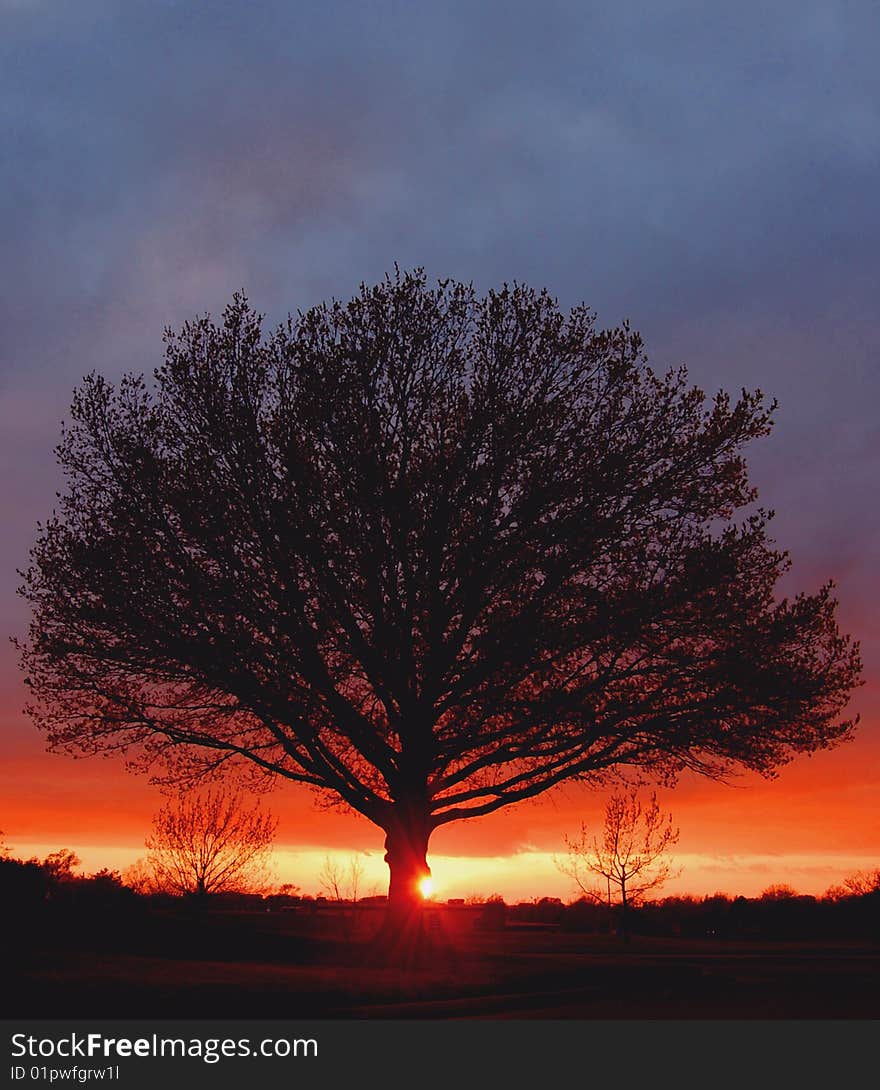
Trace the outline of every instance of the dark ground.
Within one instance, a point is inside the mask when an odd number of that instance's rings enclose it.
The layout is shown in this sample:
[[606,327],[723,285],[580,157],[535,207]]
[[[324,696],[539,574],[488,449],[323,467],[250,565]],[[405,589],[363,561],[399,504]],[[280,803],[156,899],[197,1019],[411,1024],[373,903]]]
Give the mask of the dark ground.
[[880,1019],[880,945],[871,939],[761,939],[676,938],[636,935],[627,943],[609,934],[571,933],[537,927],[482,930],[473,915],[432,908],[429,928],[440,949],[434,961],[418,969],[388,969],[370,964],[370,937],[379,913],[143,912],[114,921],[66,920],[50,928],[9,927],[1,1016],[8,1018],[194,1018],[717,1019]]

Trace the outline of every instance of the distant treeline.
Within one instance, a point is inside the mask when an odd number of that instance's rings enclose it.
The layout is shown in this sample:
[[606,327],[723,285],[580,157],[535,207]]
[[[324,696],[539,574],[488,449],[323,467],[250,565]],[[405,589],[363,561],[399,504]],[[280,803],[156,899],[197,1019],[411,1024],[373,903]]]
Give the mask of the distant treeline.
[[[666,897],[627,909],[627,931],[632,934],[680,938],[761,939],[857,938],[880,942],[880,868],[851,876],[843,885],[829,889],[822,897],[802,895],[787,885],[774,885],[755,898],[727,895]],[[139,892],[127,884],[119,872],[104,869],[86,877],[75,872],[80,860],[71,851],[61,850],[41,859],[15,859],[8,851],[0,857],[0,903],[13,932],[54,934],[57,939],[75,932],[81,938],[102,928],[159,912],[174,915],[192,910],[198,898]],[[617,933],[621,928],[620,908],[584,899],[567,904],[551,896],[510,905],[496,895],[438,902],[433,908],[456,916],[475,930],[540,929],[574,933]],[[239,912],[290,913],[302,919],[357,908],[368,910],[383,904],[385,897],[365,897],[355,903],[284,892],[219,894],[202,899],[202,906]]]
[[[801,895],[784,887],[776,887],[755,898],[717,894],[703,897],[682,896],[668,897],[627,909],[627,931],[631,934],[675,938],[762,939],[857,938],[880,942],[880,885],[862,894],[836,890],[821,897]],[[486,905],[487,925],[507,928],[545,926],[567,932],[620,932],[622,923],[620,905],[606,906],[585,899],[566,905],[554,898],[545,898],[534,902],[508,906],[498,902]]]

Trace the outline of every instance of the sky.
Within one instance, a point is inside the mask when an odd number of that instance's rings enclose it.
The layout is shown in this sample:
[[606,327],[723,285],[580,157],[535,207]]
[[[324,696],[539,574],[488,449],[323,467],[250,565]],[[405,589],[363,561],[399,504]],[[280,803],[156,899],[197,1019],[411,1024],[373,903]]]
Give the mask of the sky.
[[[779,881],[813,894],[880,861],[880,512],[878,503],[880,358],[880,66],[880,14],[872,2],[685,3],[477,2],[216,2],[0,0],[0,512],[0,635],[23,636],[29,613],[15,592],[39,523],[50,514],[59,480],[52,452],[75,387],[85,373],[150,372],[162,359],[162,332],[206,311],[215,314],[241,289],[271,324],[331,297],[345,299],[398,265],[472,282],[480,291],[516,280],[548,288],[565,308],[586,301],[606,327],[628,319],[643,335],[652,367],[684,366],[706,392],[758,387],[779,401],[775,431],[748,456],[763,506],[776,510],[773,535],[794,561],[781,592],[812,591],[835,579],[842,628],[861,641],[865,683],[851,703],[862,719],[854,742],[792,763],[772,782],[747,775],[725,785],[689,778],[659,796],[682,832],[675,854],[682,871],[668,892],[754,894]],[[14,649],[5,639],[0,647],[0,829],[19,855],[72,847],[88,869],[125,866],[139,855],[161,795],[116,760],[52,755],[22,710],[25,695]],[[437,895],[572,896],[571,884],[556,867],[567,834],[600,823],[605,796],[572,787],[489,817],[443,828],[431,843]],[[288,788],[267,797],[278,818],[278,876],[315,893],[323,858],[362,859],[369,886],[385,889],[380,833],[361,818],[316,808],[310,796]]]

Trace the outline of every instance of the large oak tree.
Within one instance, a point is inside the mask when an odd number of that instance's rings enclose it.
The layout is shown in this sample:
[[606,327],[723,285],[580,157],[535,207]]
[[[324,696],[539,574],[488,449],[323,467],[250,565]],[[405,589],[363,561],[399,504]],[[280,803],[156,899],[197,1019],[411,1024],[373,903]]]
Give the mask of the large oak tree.
[[176,778],[210,773],[230,762],[249,762],[274,777],[330,793],[384,830],[393,912],[409,912],[424,873],[429,836],[444,823],[485,815],[575,777],[596,782],[624,765],[663,778],[688,767],[713,777],[738,766],[769,773],[794,755],[839,743],[853,728],[841,714],[860,671],[857,647],[838,632],[831,587],[780,601],[775,589],[788,561],[766,536],[768,514],[756,508],[741,449],[770,430],[772,409],[758,391],[706,399],[681,370],[659,376],[647,366],[639,336],[626,327],[601,332],[586,306],[563,312],[551,296],[518,284],[479,297],[470,286],[446,281],[433,288],[418,270],[363,288],[350,302],[319,305],[269,333],[243,296],[234,298],[218,324],[207,316],[166,335],[166,357],[151,381],[129,375],[115,387],[95,373],[81,383],[56,453],[67,477],[57,512],[40,530],[22,591],[34,610],[23,659],[35,697],[33,712],[53,746],[78,751],[130,750]]

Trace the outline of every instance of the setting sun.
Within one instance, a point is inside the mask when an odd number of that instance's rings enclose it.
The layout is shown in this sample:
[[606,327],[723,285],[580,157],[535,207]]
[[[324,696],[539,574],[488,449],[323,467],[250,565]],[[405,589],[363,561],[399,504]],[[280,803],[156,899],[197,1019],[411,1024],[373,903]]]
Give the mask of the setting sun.
[[433,892],[434,886],[433,880],[430,876],[426,876],[419,881],[419,889],[421,896],[425,899],[430,898]]

